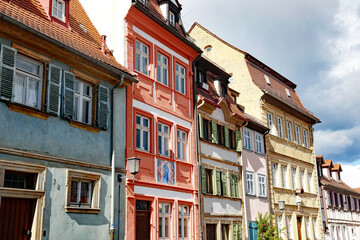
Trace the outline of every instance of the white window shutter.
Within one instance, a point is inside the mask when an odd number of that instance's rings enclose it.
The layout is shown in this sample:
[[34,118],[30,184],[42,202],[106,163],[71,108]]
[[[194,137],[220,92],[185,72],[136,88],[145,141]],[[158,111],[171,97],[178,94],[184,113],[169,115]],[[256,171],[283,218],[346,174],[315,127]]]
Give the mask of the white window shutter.
[[17,50],[8,46],[1,44],[0,63],[0,98],[3,100],[9,101],[13,98],[15,74],[16,70],[16,60]]
[[61,68],[51,64],[49,64],[48,69],[48,73],[47,94],[47,105],[46,103],[47,108],[47,112],[52,114],[59,115],[60,105],[60,98],[61,84],[62,70]]

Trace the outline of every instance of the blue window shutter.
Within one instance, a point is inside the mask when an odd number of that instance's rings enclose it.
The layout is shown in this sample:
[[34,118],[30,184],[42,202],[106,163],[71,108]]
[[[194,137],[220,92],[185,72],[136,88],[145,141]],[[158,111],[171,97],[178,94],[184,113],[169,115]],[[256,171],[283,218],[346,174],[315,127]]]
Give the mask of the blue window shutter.
[[62,69],[54,65],[50,64],[49,63],[48,69],[48,73],[47,94],[47,112],[52,113],[56,115],[59,115],[60,105],[60,97],[61,85]]
[[109,90],[107,87],[100,85],[99,84],[98,91],[98,127],[102,128],[103,129],[107,129],[108,125],[108,121],[109,105]]
[[63,97],[64,95],[63,104],[63,108],[62,113],[64,118],[73,119],[74,117],[74,92],[75,76],[72,72],[64,71],[63,78],[63,92],[64,90]]
[[9,101],[13,98],[14,86],[16,67],[16,60],[17,50],[8,46],[6,46],[2,44],[1,46],[0,67],[0,98],[3,100]]

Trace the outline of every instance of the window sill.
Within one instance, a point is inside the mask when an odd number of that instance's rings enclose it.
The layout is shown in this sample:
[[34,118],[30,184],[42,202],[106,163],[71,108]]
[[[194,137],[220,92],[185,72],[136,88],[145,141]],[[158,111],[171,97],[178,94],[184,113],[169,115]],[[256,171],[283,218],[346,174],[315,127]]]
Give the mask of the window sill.
[[46,120],[49,118],[50,114],[46,113],[43,112],[37,109],[32,108],[24,105],[20,105],[15,103],[8,103],[8,109],[12,111],[24,114],[30,116]]
[[89,125],[79,122],[73,120],[69,120],[69,125],[72,127],[74,127],[84,130],[95,133],[97,133],[101,130],[100,128]]
[[65,208],[65,212],[70,213],[83,213],[92,214],[96,214],[100,213],[101,208],[88,208],[82,207],[84,208],[79,207],[75,207],[67,206]]
[[241,198],[239,197],[234,197],[226,196],[218,195],[210,193],[202,193],[205,197],[216,198],[228,199],[233,200],[241,200]]
[[246,196],[257,197],[256,194],[254,194],[246,193]]

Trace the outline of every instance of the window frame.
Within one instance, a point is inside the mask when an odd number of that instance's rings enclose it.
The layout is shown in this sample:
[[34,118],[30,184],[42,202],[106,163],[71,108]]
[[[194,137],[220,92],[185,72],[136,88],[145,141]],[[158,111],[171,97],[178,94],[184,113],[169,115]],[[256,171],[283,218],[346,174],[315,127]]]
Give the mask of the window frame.
[[305,187],[305,170],[300,170],[300,179],[301,189],[304,189]]
[[[150,45],[146,43],[141,39],[136,39],[135,42],[135,57],[134,55],[135,61],[135,70],[140,73],[146,76],[150,77],[150,69],[149,69],[151,64],[150,63],[151,49]],[[143,61],[145,58],[147,61],[146,71],[144,72],[145,69],[143,68],[145,67]],[[146,53],[144,52],[143,47],[146,47],[148,52]],[[137,62],[138,57],[139,55],[140,60],[139,62],[139,67]],[[140,49],[138,49],[137,45],[139,42]]]
[[[252,131],[249,129],[245,127],[243,129],[243,145],[244,149],[246,149],[252,151]],[[246,135],[247,132],[250,135]]]
[[300,127],[299,125],[295,125],[295,133],[296,143],[299,145],[301,145],[301,140]]
[[313,178],[312,173],[307,172],[309,173],[307,173],[308,177],[308,191],[309,193],[313,193],[313,187],[312,180]]
[[[74,107],[74,112],[73,116],[75,121],[89,125],[92,125],[93,107],[93,95],[96,90],[93,85],[87,82],[80,80],[77,78],[75,78],[74,85],[74,104],[73,109]],[[84,108],[83,107],[84,101],[85,101],[89,102],[88,109],[88,114],[87,119],[88,117],[88,122],[87,122],[82,118],[84,117],[83,112]],[[85,86],[89,87],[90,91],[89,95],[85,95],[84,92],[84,86]],[[76,107],[75,105],[78,98],[78,112],[75,111]],[[75,88],[76,84],[77,84],[79,91],[76,91]]]
[[[183,130],[178,128],[176,132],[177,132],[176,138],[177,140],[177,159],[183,161],[187,161],[188,139],[188,131]],[[179,132],[181,133],[185,133],[185,139],[179,138]],[[180,142],[180,147],[182,143],[183,145],[181,146],[183,146],[181,150],[183,150],[184,151],[180,151],[179,148],[179,144]],[[179,158],[179,152],[183,152],[183,156],[180,156]]]
[[175,26],[176,22],[176,18],[175,14],[171,11],[169,11],[169,23],[171,26]]
[[[251,171],[246,171],[245,176],[246,174],[246,193],[247,195],[256,196],[255,185],[255,173]],[[250,177],[251,175],[252,179],[248,178],[249,175]]]
[[285,218],[286,218],[287,236],[289,240],[293,239],[292,224],[292,216],[290,215],[286,215]]
[[[191,208],[190,206],[185,204],[179,203],[178,207],[181,208],[181,213],[178,210],[178,228],[176,229],[181,230],[178,232],[179,238],[177,239],[182,240],[189,239],[190,237],[190,221],[191,219],[190,214]],[[187,236],[184,236],[185,231],[185,227],[184,224],[186,218],[187,220],[187,232],[186,230]],[[186,206],[188,210],[186,216],[184,213],[184,209]]]
[[[135,131],[135,145],[137,150],[147,152],[151,152],[151,126],[152,122],[150,117],[142,115],[141,113],[136,113],[135,116],[135,126],[136,124]],[[143,146],[144,142],[143,141],[143,133],[145,130],[148,134],[148,149],[144,149]],[[142,119],[147,119],[149,124],[148,125],[150,126],[146,127],[137,123],[137,117],[139,116],[142,124]],[[138,128],[140,131],[140,148],[138,148],[137,143],[137,132]]]
[[263,150],[263,137],[260,133],[256,132],[254,132],[255,140],[255,152],[259,154],[263,154],[264,153]]
[[[172,210],[173,204],[168,202],[159,201],[158,206],[158,235],[159,239],[163,239],[163,240],[171,238],[172,232],[172,227],[171,229],[172,221]],[[169,228],[168,236],[163,236],[166,235],[166,231],[165,229],[166,223],[165,225],[166,218],[169,218],[168,226]],[[160,205],[163,204],[163,207],[164,211],[162,212],[160,212]],[[169,212],[166,212],[166,205],[170,206],[169,207]],[[162,229],[160,229],[160,220],[162,223]],[[162,236],[160,238],[160,232]]]
[[[282,187],[288,189],[287,173],[288,168],[287,165],[282,165],[281,167],[282,183]],[[284,170],[285,168],[285,172]]]
[[[53,17],[60,21],[65,23],[66,7],[66,1],[62,0],[52,0],[51,15]],[[54,12],[54,7],[58,13],[59,9],[57,9],[57,2],[63,3],[62,4],[63,7],[62,12],[62,16],[55,15]],[[55,6],[56,4],[56,8]]]
[[267,112],[267,125],[270,130],[270,133],[273,133],[274,123],[274,121],[273,114],[269,112]]
[[[258,174],[258,196],[260,197],[262,197],[266,198],[267,196],[267,190],[266,185],[267,187],[266,175],[262,174]],[[264,191],[264,193],[263,195],[261,191],[262,187]],[[263,181],[259,179],[263,178]]]
[[[157,52],[156,59],[157,68],[157,72],[156,76],[157,82],[161,83],[166,86],[169,87],[170,87],[170,73],[171,65],[169,60],[170,58],[168,54],[165,54],[161,51],[155,51]],[[164,73],[163,71],[166,69],[167,73],[166,78],[166,82],[165,84]],[[165,59],[167,60],[167,64],[166,64],[162,61]],[[160,56],[160,61],[159,59]],[[160,67],[160,71],[159,69]],[[160,77],[159,75],[160,73]]]
[[277,163],[271,163],[271,167],[272,179],[273,185],[274,187],[278,187],[278,181],[277,177],[278,165]]
[[297,169],[295,167],[291,167],[291,173],[292,185],[292,189],[295,190],[297,186],[296,181],[297,183],[296,179]]
[[206,194],[214,194],[214,185],[213,181],[214,177],[214,170],[209,168],[205,168],[205,172],[206,186]]
[[308,148],[309,146],[308,137],[308,133],[306,129],[303,129],[303,137],[304,147]]
[[286,121],[287,133],[287,137],[288,141],[293,142],[292,129],[292,122],[290,121]]
[[[187,70],[185,66],[177,61],[175,63],[175,88],[176,92],[180,93],[181,94],[186,95],[187,93],[187,80],[186,78],[187,74]],[[179,80],[183,78],[184,79],[183,86],[183,93],[181,90],[181,86],[179,85],[180,83],[181,85],[181,80]],[[182,75],[181,71],[183,68],[184,72]],[[179,72],[177,69],[179,66]],[[179,84],[178,84],[178,81],[180,81]],[[179,88],[177,87],[179,86]]]
[[[168,123],[163,123],[162,121],[158,121],[157,126],[157,154],[160,156],[170,158],[171,148],[171,125],[166,124]],[[169,133],[165,133],[164,131],[167,126],[168,132]],[[164,140],[167,140],[168,145],[166,150],[166,141]],[[167,149],[168,153],[166,155],[165,153]],[[161,140],[161,145],[160,142],[160,138]]]
[[277,117],[277,123],[278,137],[283,138],[284,138],[283,131],[283,118],[282,118],[278,116]]

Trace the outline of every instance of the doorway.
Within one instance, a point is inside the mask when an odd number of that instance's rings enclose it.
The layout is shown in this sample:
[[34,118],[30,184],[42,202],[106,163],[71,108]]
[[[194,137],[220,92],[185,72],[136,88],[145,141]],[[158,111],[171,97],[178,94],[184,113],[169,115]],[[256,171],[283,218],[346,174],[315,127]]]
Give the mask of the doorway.
[[297,217],[297,225],[298,235],[298,239],[301,240],[302,239],[301,232],[302,218],[303,217]]
[[7,198],[6,198],[1,196],[0,217],[0,239],[5,240],[30,240],[31,236],[31,231],[34,215],[36,204],[36,199]]
[[136,200],[136,240],[150,240],[150,203],[151,202],[147,201]]

